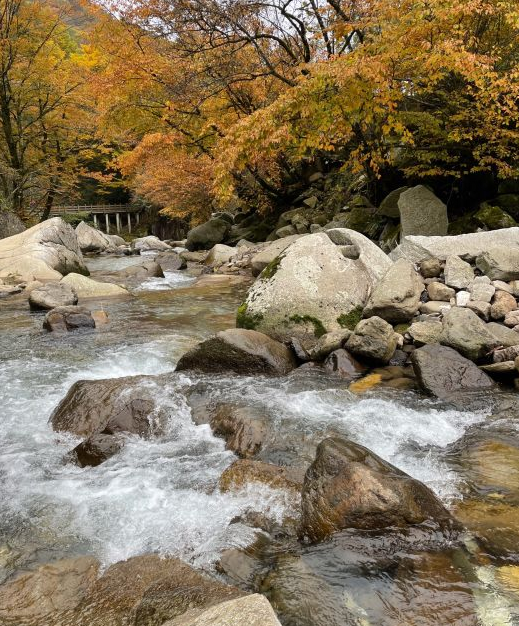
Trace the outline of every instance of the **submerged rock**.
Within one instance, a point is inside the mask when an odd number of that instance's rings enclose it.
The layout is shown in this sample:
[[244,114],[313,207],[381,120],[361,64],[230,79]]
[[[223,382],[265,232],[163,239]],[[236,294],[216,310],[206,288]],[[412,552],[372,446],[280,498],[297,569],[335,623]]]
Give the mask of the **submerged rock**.
[[354,528],[366,530],[375,530],[421,524],[426,522],[444,530],[450,530],[459,527],[457,523],[429,488],[382,459],[366,448],[348,440],[337,437],[326,439],[318,446],[315,460],[306,473],[302,494],[302,516],[301,535],[308,538],[313,542],[321,541],[341,529]]
[[57,332],[65,332],[83,328],[95,328],[96,324],[90,310],[85,307],[77,306],[59,306],[49,311],[46,315],[43,324],[43,328],[48,331]]
[[78,301],[78,296],[72,287],[63,283],[49,283],[31,290],[29,297],[29,305],[32,310],[48,310],[63,306],[75,305]]
[[474,363],[461,355],[454,349],[436,344],[430,344],[416,350],[411,354],[411,359],[416,376],[422,389],[440,398],[445,398],[453,393],[463,391],[488,389],[494,386],[492,379],[478,368]]
[[69,453],[68,458],[80,467],[95,467],[99,465],[116,454],[122,449],[124,442],[119,436],[99,433],[93,435],[77,446]]
[[242,375],[255,374],[284,375],[297,366],[295,358],[287,347],[262,333],[251,330],[239,329],[230,329],[220,332],[215,336],[199,344],[182,356],[177,364],[176,371],[182,371],[191,369],[206,372],[213,372],[232,371]]
[[164,417],[157,413],[157,405],[154,397],[156,393],[156,378],[142,376],[100,380],[87,380],[74,383],[63,400],[58,405],[49,419],[54,431],[64,431],[87,438],[97,433],[112,434],[120,432],[126,432],[144,436],[161,431]]

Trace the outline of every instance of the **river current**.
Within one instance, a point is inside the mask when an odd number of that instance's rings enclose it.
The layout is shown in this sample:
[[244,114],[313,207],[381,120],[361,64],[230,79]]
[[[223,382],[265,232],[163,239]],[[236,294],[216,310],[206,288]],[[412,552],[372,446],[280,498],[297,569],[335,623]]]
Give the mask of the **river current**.
[[[408,393],[389,389],[353,394],[343,382],[310,372],[292,374],[284,378],[220,376],[194,378],[189,372],[179,377],[178,383],[164,388],[150,380],[153,391],[168,416],[168,429],[162,437],[146,440],[131,436],[122,452],[96,468],[82,469],[63,461],[64,455],[80,441],[73,437],[53,432],[48,423],[49,415],[75,381],[146,374],[151,375],[172,372],[179,357],[192,345],[216,332],[234,325],[235,312],[246,288],[196,283],[196,278],[184,272],[170,272],[165,279],[151,279],[135,290],[132,300],[104,302],[111,323],[95,331],[71,333],[64,337],[42,332],[42,314],[30,313],[24,298],[0,301],[0,392],[2,412],[0,431],[0,580],[36,564],[71,555],[92,554],[106,566],[134,555],[150,552],[178,556],[201,569],[211,571],[224,548],[246,546],[253,538],[252,528],[230,522],[251,507],[279,520],[293,505],[282,492],[255,486],[236,494],[218,492],[218,477],[236,458],[205,424],[195,425],[182,389],[185,382],[201,385],[216,401],[244,401],[269,413],[281,432],[295,430],[314,436],[332,430],[361,443],[433,489],[448,506],[454,507],[466,497],[468,478],[459,463],[452,463],[449,450],[463,435],[485,424],[491,408],[460,410]],[[492,585],[495,570],[490,566],[477,585],[489,585],[485,624],[516,624],[519,613],[512,594],[501,597]],[[117,270],[140,259],[103,257],[89,260],[90,270]],[[506,494],[510,472],[519,471],[516,459],[505,464],[503,485],[478,486]]]

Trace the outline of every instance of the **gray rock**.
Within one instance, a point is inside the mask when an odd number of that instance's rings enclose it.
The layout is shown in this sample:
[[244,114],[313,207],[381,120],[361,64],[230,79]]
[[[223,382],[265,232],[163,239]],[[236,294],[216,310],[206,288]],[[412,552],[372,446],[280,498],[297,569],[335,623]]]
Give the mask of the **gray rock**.
[[509,347],[519,345],[519,333],[514,330],[495,322],[491,322],[487,324],[487,328],[496,339],[499,345],[501,345],[505,347]]
[[249,291],[245,303],[240,307],[237,324],[245,328],[253,328],[282,341],[289,341],[296,337],[307,350],[313,347],[321,335],[347,327],[352,316],[358,320],[374,283],[385,273],[392,263],[387,256],[370,241],[358,233],[348,232],[361,253],[358,260],[346,259],[325,233],[319,233],[303,237],[294,242],[266,267]]
[[292,225],[288,225],[277,229],[275,233],[278,238],[284,238],[298,234],[298,232],[294,226]]
[[237,249],[233,247],[227,246],[223,244],[216,244],[209,252],[204,262],[207,265],[218,266],[223,264],[229,262],[232,257],[237,254]]
[[43,327],[45,330],[55,332],[66,332],[83,328],[95,328],[95,321],[89,309],[79,306],[59,306],[49,311],[44,318]]
[[450,304],[444,301],[435,301],[431,300],[421,304],[419,308],[420,312],[424,314],[438,314],[438,315],[443,313],[451,308]]
[[448,256],[446,260],[444,274],[445,272],[445,284],[456,289],[464,289],[469,287],[474,282],[474,272],[470,264],[464,261],[458,256]]
[[122,297],[126,297],[130,295],[126,289],[115,284],[100,282],[75,273],[70,273],[61,280],[61,284],[64,284],[72,288],[80,299],[87,298]]
[[74,229],[60,218],[52,218],[20,233],[0,240],[0,278],[9,278],[10,280],[14,277],[27,282],[35,280],[59,280],[64,273],[77,272],[88,275]]
[[472,361],[476,361],[487,355],[497,344],[495,337],[491,334],[486,325],[475,313],[467,308],[461,308],[455,307],[444,313],[443,320],[443,329],[440,338],[440,343],[446,346],[453,348]]
[[398,204],[401,194],[410,188],[405,186],[396,189],[390,192],[382,201],[378,209],[378,214],[388,217],[396,219],[400,217],[400,213]]
[[418,236],[408,236],[403,238],[400,245],[391,254],[391,259],[406,258],[413,262],[419,262],[425,259],[434,258],[444,260],[449,256],[457,255],[467,260],[475,259],[486,251],[497,246],[519,248],[519,227],[498,230],[443,237],[435,236],[430,237]]
[[171,249],[171,246],[160,240],[158,237],[150,235],[145,237],[139,238],[134,240],[131,245],[132,249],[136,250],[140,252],[151,251],[166,251]]
[[438,343],[443,329],[442,323],[439,321],[430,321],[416,322],[411,325],[407,331],[417,345],[421,346],[422,345]]
[[432,236],[441,235],[439,236],[447,235],[448,225],[447,208],[445,204],[435,196],[433,192],[423,185],[419,185],[401,193],[398,202],[403,239],[410,235]]
[[347,329],[343,329],[328,333],[319,338],[315,346],[308,351],[308,356],[309,360],[317,361],[321,361],[332,352],[341,348],[352,333],[354,331]]
[[[97,229],[90,226],[83,221],[77,225],[75,230],[79,246],[83,253],[92,252],[98,253],[103,252],[112,252],[116,250],[117,244],[112,240],[110,236],[106,235]],[[123,239],[122,241],[123,245],[125,243]]]
[[315,460],[306,472],[302,493],[302,514],[301,535],[315,542],[324,540],[337,531],[347,529],[378,530],[393,527],[404,528],[427,521],[443,529],[451,530],[460,527],[429,488],[379,457],[365,447],[338,437],[326,439],[319,444]]
[[487,389],[494,386],[494,382],[473,363],[461,355],[454,349],[436,344],[430,344],[416,350],[411,354],[411,361],[418,381],[422,389],[440,398],[447,398],[450,394],[462,391]]
[[200,343],[181,357],[177,364],[176,371],[192,370],[207,372],[217,372],[232,371],[236,373],[246,375],[255,374],[282,375],[286,374],[296,366],[295,358],[287,347],[264,334],[253,330],[239,329],[230,329],[220,332],[215,336]]
[[495,350],[493,354],[493,363],[500,363],[508,361],[514,361],[519,355],[519,345],[515,345],[509,347]]
[[382,279],[376,283],[366,304],[363,315],[367,317],[377,316],[391,323],[397,323],[409,321],[417,312],[421,303],[420,299],[424,286],[423,281],[410,262],[404,259],[400,259],[392,265]]
[[384,320],[378,317],[371,317],[371,318],[360,321],[355,328],[354,334],[350,336],[345,345],[346,349],[355,356],[368,361],[379,363],[389,363],[396,350],[399,339],[399,334],[395,333],[391,325]]
[[0,210],[0,239],[2,239],[16,235],[25,231],[26,230],[25,226],[19,217],[14,213],[8,211]]
[[203,249],[209,249],[216,244],[222,243],[230,231],[231,227],[228,221],[220,218],[213,218],[208,221],[190,230],[187,236],[186,246],[188,250],[193,251]]
[[469,287],[470,295],[471,293],[470,300],[490,303],[496,291],[495,287],[491,284],[484,281],[477,279],[482,277],[476,277],[473,282]]
[[492,280],[496,280],[511,281],[519,279],[519,247],[512,248],[505,245],[499,245],[488,249],[476,258],[476,267]]
[[431,283],[427,287],[427,292],[431,300],[436,301],[441,301],[450,302],[451,298],[455,298],[456,293],[454,289],[442,283],[436,281]]
[[159,265],[163,271],[173,271],[185,269],[187,265],[187,261],[175,252],[169,251],[160,254],[156,256],[156,261]]
[[496,291],[505,291],[510,294],[515,295],[513,288],[509,283],[503,281],[497,280],[491,283],[494,287]]
[[470,300],[466,305],[466,307],[478,315],[482,319],[489,322],[491,315],[491,307],[490,303],[482,301],[476,301]]
[[295,241],[301,238],[302,235],[296,235],[298,234],[280,239],[272,243],[252,257],[251,262],[251,268],[254,276],[258,276],[268,264],[272,262],[290,245]]
[[61,283],[48,283],[31,291],[29,297],[29,305],[32,310],[49,310],[61,306],[75,305],[78,301],[78,297],[73,288],[68,285]]

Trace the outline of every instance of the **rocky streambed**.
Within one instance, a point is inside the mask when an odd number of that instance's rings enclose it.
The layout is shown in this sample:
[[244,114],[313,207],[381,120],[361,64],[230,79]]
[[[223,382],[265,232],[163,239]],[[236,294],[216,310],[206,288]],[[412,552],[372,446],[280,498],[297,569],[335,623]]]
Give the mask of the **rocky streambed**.
[[[295,353],[272,348],[246,359],[230,338],[228,352],[209,343],[200,356],[200,342],[232,327],[250,283],[220,275],[205,277],[194,267],[136,279],[131,270],[125,283],[132,297],[89,299],[89,308],[107,312],[109,322],[70,333],[42,332],[45,311],[30,311],[26,295],[16,294],[0,302],[0,381],[4,403],[0,445],[0,568],[0,625],[79,625],[246,624],[266,626],[277,623],[266,597],[281,623],[288,626],[408,624],[513,625],[519,621],[519,459],[516,394],[511,387],[473,389],[441,398],[424,395],[408,365],[363,363],[357,372],[338,350],[326,367],[315,366],[309,358],[320,347],[306,343],[313,320],[292,320],[302,331]],[[110,283],[110,275],[142,264],[143,258],[108,255],[85,260],[92,276]],[[86,448],[77,449],[91,435],[100,437]],[[232,367],[222,368],[222,354]]]

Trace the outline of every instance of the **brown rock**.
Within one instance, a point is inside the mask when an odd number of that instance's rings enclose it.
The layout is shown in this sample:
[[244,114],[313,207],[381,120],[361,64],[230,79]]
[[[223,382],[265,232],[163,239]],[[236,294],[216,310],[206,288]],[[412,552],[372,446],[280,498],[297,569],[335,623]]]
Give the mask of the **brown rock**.
[[119,436],[98,433],[93,435],[77,446],[69,453],[69,459],[80,467],[94,467],[99,465],[119,452],[124,445],[124,441]]
[[430,300],[435,301],[441,301],[450,302],[451,299],[454,298],[456,293],[454,289],[445,285],[445,284],[438,282],[431,282],[427,287],[427,291]]
[[231,371],[244,375],[253,374],[284,375],[296,367],[295,357],[285,345],[272,339],[266,335],[253,330],[237,329],[228,329],[199,344],[181,357],[177,365],[176,371],[182,371],[191,369],[206,372],[214,372]]
[[366,530],[377,530],[393,527],[403,527],[428,522],[440,528],[448,530],[457,528],[458,524],[429,488],[385,461],[366,448],[339,437],[326,439],[318,446],[316,458],[306,473],[302,494],[302,518],[301,535],[308,538],[313,542],[321,541],[341,529],[354,528]]
[[239,407],[231,405],[223,405],[217,410],[210,423],[215,435],[223,437],[226,441],[226,448],[233,451],[240,457],[245,458],[249,458],[256,455],[261,449],[262,445],[267,434],[268,425],[268,421],[263,414],[255,414],[254,410],[248,407]]
[[491,308],[491,317],[496,320],[503,319],[512,311],[517,310],[517,302],[513,296],[505,291],[496,291]]
[[366,369],[366,367],[362,365],[348,352],[343,349],[338,349],[331,353],[327,358],[324,363],[325,370],[348,380],[353,380],[361,376]]
[[220,489],[225,492],[228,491],[235,491],[240,489],[250,482],[256,482],[264,484],[276,489],[282,489],[298,493],[303,483],[303,470],[298,468],[282,467],[259,461],[241,459],[234,462],[230,467],[225,470],[220,478]]
[[53,309],[46,314],[43,324],[44,329],[51,332],[66,332],[84,328],[95,328],[95,322],[91,314],[90,310],[85,307],[79,306],[60,306]]
[[434,278],[440,276],[442,269],[442,265],[440,260],[436,258],[424,259],[420,264],[420,272],[424,278]]

